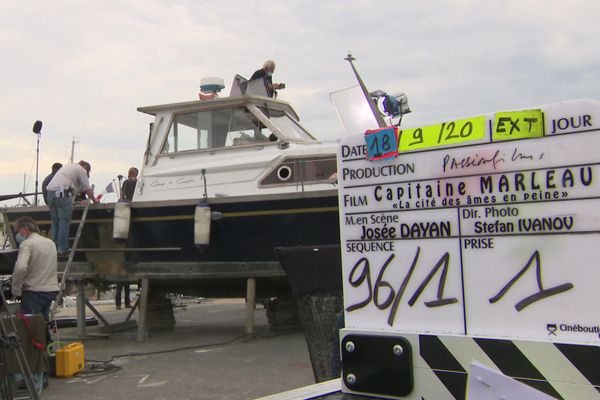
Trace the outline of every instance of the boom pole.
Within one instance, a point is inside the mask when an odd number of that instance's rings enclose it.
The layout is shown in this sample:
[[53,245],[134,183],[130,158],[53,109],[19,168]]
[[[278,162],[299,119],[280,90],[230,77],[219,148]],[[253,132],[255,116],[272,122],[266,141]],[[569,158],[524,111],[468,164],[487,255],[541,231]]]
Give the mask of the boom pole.
[[380,128],[387,126],[383,117],[379,112],[364,82],[358,72],[353,63],[356,60],[349,51],[347,56],[344,60],[348,61],[350,64],[365,98],[367,101],[374,116],[376,121]]

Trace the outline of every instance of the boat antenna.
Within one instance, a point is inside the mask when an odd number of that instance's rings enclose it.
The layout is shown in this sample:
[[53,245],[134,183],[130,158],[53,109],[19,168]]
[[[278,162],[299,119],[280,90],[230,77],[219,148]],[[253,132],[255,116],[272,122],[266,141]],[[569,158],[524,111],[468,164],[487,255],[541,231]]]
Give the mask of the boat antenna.
[[374,116],[376,121],[380,128],[387,126],[384,120],[382,115],[379,113],[375,103],[366,86],[353,63],[357,59],[352,56],[351,51],[348,51],[347,56],[344,60],[349,62],[355,75],[364,96],[367,101]]
[[71,147],[70,160],[71,165],[73,162],[74,164],[74,157],[75,145],[80,142],[78,142],[74,136],[72,139]]
[[204,185],[204,198],[207,199],[207,188],[206,173],[206,169],[202,168],[204,169],[201,169],[202,178]]

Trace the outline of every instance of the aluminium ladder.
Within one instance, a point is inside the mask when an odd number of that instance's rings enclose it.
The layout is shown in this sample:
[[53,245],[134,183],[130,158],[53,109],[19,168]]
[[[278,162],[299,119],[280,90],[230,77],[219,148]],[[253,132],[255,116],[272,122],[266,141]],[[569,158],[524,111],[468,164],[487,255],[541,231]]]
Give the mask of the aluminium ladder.
[[52,320],[56,321],[55,317],[55,313],[58,306],[63,297],[67,279],[71,265],[73,261],[83,229],[86,220],[90,202],[88,199],[85,204],[76,234],[72,245],[70,250],[69,255],[61,280],[59,287],[59,292],[56,299],[55,299],[51,314],[52,316]]

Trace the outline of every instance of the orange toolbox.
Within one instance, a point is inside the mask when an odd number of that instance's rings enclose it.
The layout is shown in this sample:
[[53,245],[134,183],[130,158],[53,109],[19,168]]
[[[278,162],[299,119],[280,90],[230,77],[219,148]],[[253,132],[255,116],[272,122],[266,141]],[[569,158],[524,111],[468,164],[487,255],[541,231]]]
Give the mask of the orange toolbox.
[[69,378],[84,369],[85,362],[84,351],[84,347],[82,343],[76,342],[65,346],[56,351],[56,376],[62,378]]

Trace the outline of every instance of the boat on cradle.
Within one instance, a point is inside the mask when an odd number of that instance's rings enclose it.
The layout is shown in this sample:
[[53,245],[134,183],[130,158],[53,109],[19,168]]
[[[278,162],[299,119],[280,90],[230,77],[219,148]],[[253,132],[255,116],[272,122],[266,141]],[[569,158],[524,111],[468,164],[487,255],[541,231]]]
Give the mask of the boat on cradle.
[[[339,232],[336,165],[337,144],[321,142],[311,135],[300,123],[299,116],[289,103],[265,96],[264,86],[248,85],[244,94],[246,83],[236,77],[230,97],[142,107],[137,110],[153,117],[140,174],[132,202],[126,205],[120,203],[90,205],[75,261],[89,262],[96,276],[125,276],[133,271],[138,274],[144,265],[160,265],[161,271],[167,268],[172,272],[170,281],[162,281],[161,285],[172,285],[179,292],[195,292],[205,296],[227,296],[245,291],[245,279],[212,279],[208,282],[186,279],[185,269],[177,266],[211,262],[215,266],[243,262],[249,269],[255,263],[276,262],[275,247],[339,244]],[[46,233],[51,228],[48,208],[44,206],[1,208],[5,223],[10,224],[23,215],[32,216]],[[274,296],[280,291],[289,291],[285,277],[271,277],[258,280],[257,291],[259,295]],[[125,236],[119,243],[112,239],[115,208],[126,207]],[[75,206],[70,233],[74,236],[82,213],[83,206]],[[201,212],[209,206],[209,213]]]

